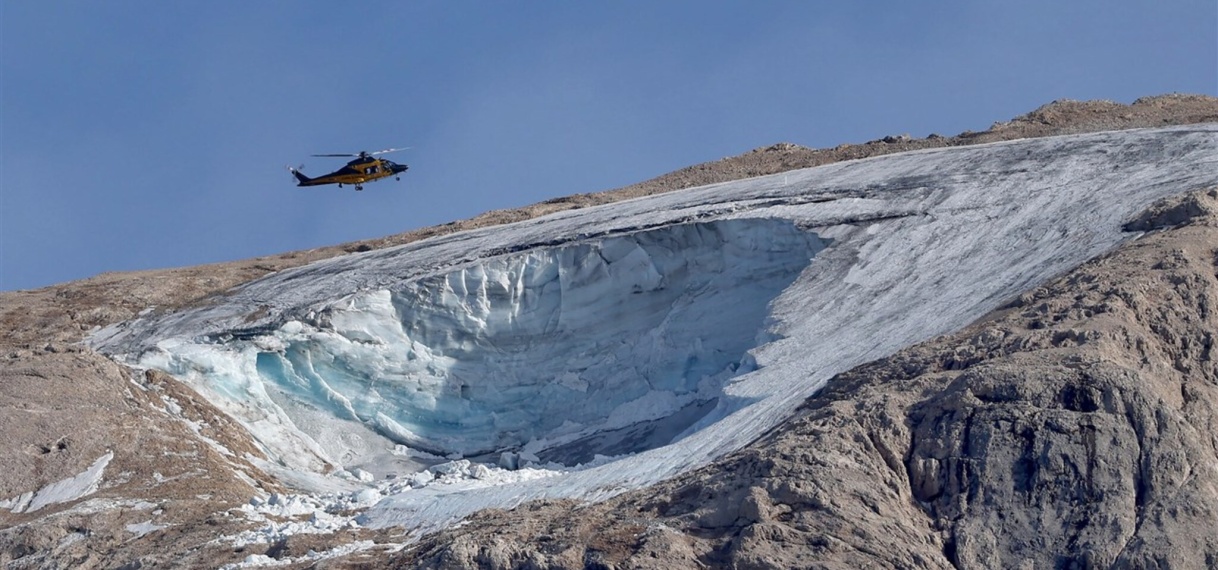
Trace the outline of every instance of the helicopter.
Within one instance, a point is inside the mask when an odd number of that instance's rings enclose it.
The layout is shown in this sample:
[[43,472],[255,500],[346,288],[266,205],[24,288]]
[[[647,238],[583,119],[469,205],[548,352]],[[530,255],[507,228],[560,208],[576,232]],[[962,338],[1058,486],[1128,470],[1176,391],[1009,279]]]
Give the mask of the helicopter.
[[357,191],[362,191],[364,183],[378,180],[391,176],[400,181],[400,174],[410,167],[376,156],[405,149],[404,148],[391,148],[373,152],[362,151],[354,154],[345,153],[335,154],[315,154],[314,157],[356,157],[343,167],[333,172],[312,179],[301,172],[301,167],[287,167],[298,181],[297,186],[313,186],[331,184],[337,184],[340,188],[345,184],[352,184]]

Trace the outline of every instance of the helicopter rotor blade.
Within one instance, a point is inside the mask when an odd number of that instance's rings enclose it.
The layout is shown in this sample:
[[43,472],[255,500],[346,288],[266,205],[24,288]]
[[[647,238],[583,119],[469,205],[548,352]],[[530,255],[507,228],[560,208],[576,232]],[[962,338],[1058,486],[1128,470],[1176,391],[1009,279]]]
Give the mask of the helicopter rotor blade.
[[399,148],[389,148],[373,152],[345,153],[312,154],[313,157],[364,157],[373,156],[410,149],[411,147],[403,147]]
[[374,152],[368,153],[370,155],[377,155],[405,150],[412,148],[413,147],[402,147],[400,148],[390,148]]

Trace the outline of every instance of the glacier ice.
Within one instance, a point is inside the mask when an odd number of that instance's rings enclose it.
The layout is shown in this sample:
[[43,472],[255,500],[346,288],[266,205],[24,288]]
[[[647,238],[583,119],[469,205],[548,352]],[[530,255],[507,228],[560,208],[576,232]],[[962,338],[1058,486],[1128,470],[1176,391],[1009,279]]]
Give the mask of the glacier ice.
[[[468,457],[526,448],[542,460],[566,464],[586,463],[598,455],[618,455],[665,444],[713,407],[725,381],[747,365],[747,351],[764,341],[768,302],[789,286],[825,243],[786,220],[745,218],[671,225],[496,256],[446,272],[346,296],[273,329],[226,337],[227,343],[180,344],[145,361],[179,375],[201,372],[220,395],[240,404],[251,396],[277,403],[283,415],[275,419],[304,431],[314,441],[295,444],[331,462],[356,466],[375,449],[359,446],[374,434],[434,455]],[[334,418],[368,427],[338,426]]]
[[91,345],[126,362],[173,372],[249,428],[274,461],[267,467],[297,487],[322,490],[336,478],[317,476],[341,464],[350,482],[363,484],[355,468],[383,478],[377,458],[393,457],[393,469],[423,470],[453,455],[510,466],[528,458],[566,462],[594,459],[584,468],[498,484],[397,486],[366,514],[366,524],[435,528],[483,507],[503,508],[541,497],[602,498],[687,471],[750,443],[772,428],[837,373],[970,323],[1016,295],[1132,238],[1121,226],[1155,199],[1218,184],[1218,123],[1035,139],[897,154],[662,194],[334,258],[275,273],[228,292],[223,298],[175,311],[148,314],[94,333]]

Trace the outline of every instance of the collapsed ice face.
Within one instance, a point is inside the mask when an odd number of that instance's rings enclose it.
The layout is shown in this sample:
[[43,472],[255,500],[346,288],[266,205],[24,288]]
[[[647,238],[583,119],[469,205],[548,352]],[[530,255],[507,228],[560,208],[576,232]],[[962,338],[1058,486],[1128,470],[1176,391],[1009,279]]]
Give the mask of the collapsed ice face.
[[[276,400],[287,398],[369,426],[397,442],[434,453],[468,456],[529,446],[544,458],[571,462],[663,445],[711,408],[724,382],[747,364],[747,351],[764,341],[768,303],[794,281],[824,243],[785,220],[745,219],[679,225],[503,256],[447,273],[347,297],[251,342],[255,345],[257,379]],[[283,406],[289,417],[301,406]],[[342,457],[342,450],[329,449],[330,456]]]

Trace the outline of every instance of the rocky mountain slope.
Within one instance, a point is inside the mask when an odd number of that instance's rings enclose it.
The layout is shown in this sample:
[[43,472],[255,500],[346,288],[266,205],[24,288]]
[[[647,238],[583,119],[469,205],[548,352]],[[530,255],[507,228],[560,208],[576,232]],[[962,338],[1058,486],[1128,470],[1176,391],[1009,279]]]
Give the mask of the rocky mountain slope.
[[[394,564],[479,567],[816,566],[996,566],[1041,565],[1213,566],[1215,561],[1215,368],[1209,353],[1215,324],[1215,196],[1204,191],[1160,206],[1130,227],[1152,234],[1018,300],[984,323],[842,375],[807,403],[799,415],[748,448],[697,472],[596,505],[545,502],[480,514],[471,523],[412,544],[391,530],[343,529],[328,535],[299,535],[268,545],[216,541],[255,524],[235,511],[254,493],[283,489],[242,457],[259,453],[239,427],[176,380],[159,373],[136,374],[78,344],[86,331],[133,317],[151,307],[163,310],[195,304],[255,277],[325,257],[684,187],[905,150],[1096,130],[1218,121],[1218,99],[1167,95],[1125,104],[1058,102],[981,133],[919,139],[897,136],[819,151],[783,144],[695,167],[621,190],[577,196],[378,240],[199,268],[114,274],[38,290],[0,293],[0,430],[7,444],[0,448],[0,562],[9,567],[215,566],[256,555],[308,565]],[[89,471],[106,457],[107,481],[90,490]],[[349,544],[363,544],[356,554],[341,551]],[[309,551],[333,553],[320,562]]]

